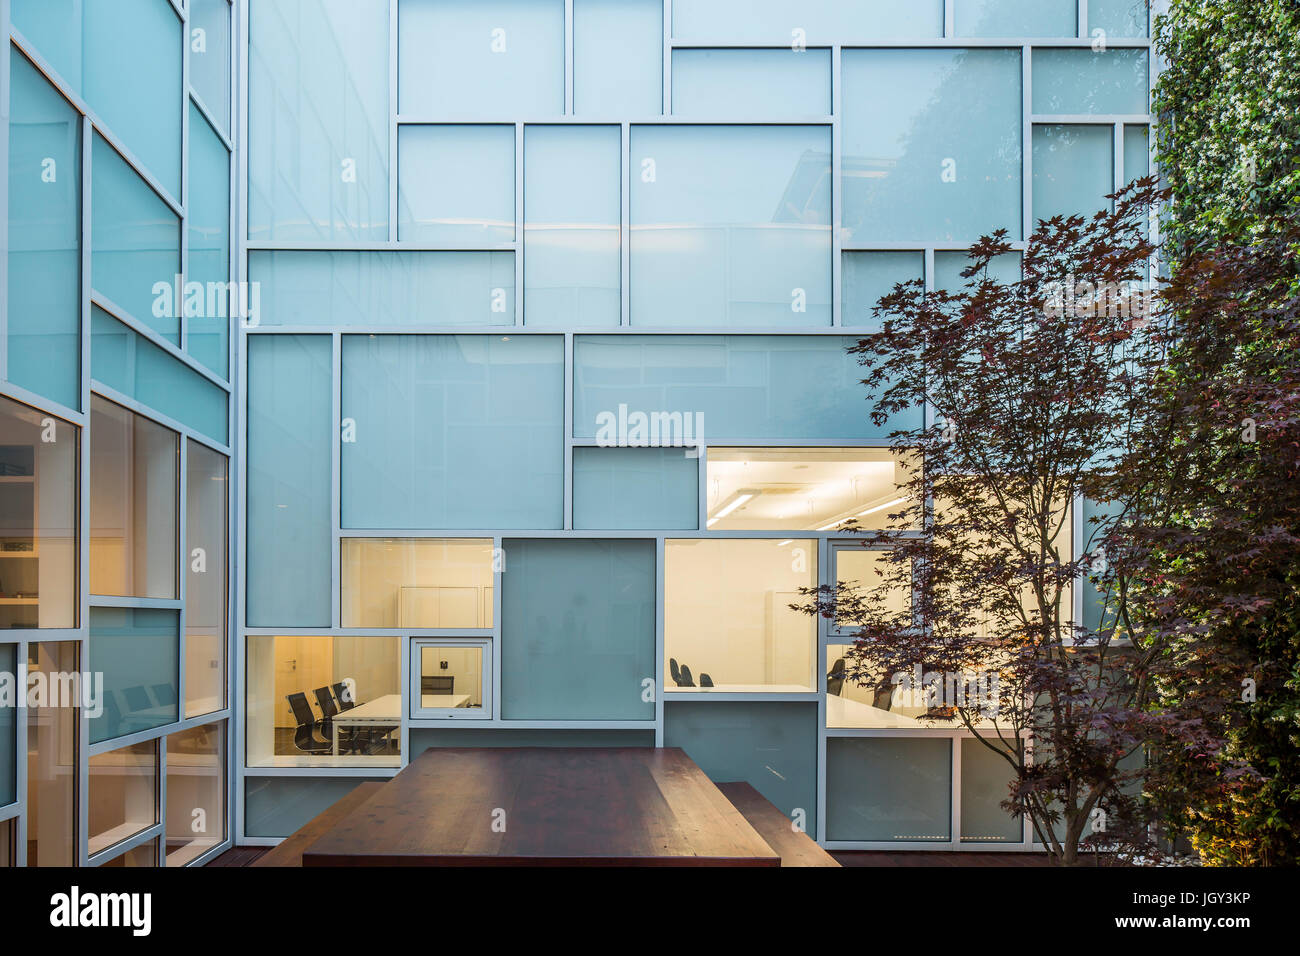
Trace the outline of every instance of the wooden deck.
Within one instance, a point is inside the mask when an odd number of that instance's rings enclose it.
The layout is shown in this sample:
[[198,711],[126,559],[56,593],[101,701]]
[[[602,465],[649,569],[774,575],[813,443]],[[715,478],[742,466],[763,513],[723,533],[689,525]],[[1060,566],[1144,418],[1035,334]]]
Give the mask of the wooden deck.
[[769,846],[780,855],[782,867],[839,867],[839,863],[807,834],[794,830],[791,820],[775,806],[768,801],[750,784],[742,782],[718,783],[718,788],[755,829]]

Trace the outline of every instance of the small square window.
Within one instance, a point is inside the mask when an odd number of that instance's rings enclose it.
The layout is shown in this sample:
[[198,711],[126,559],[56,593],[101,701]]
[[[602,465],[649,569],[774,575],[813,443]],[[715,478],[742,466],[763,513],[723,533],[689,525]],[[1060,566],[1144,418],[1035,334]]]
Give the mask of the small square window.
[[489,719],[491,715],[491,642],[486,640],[438,639],[412,641],[412,660],[411,713],[416,718],[446,718]]

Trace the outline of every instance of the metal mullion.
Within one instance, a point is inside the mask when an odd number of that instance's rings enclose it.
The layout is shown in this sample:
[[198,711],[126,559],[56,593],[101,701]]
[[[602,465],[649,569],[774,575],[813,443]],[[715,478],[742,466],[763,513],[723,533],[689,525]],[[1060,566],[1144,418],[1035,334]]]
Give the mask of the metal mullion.
[[[230,424],[232,429],[234,487],[232,497],[232,536],[235,543],[228,557],[234,572],[230,574],[232,615],[227,634],[227,704],[231,716],[226,725],[226,804],[227,834],[233,845],[244,838],[244,766],[247,756],[243,741],[245,715],[244,628],[246,617],[246,583],[245,579],[247,540],[244,524],[247,494],[247,456],[242,452],[247,438],[247,330],[245,321],[234,325],[232,348],[235,361],[232,369],[233,399],[236,409]],[[247,279],[247,257],[248,129],[248,0],[237,0],[231,9],[232,61],[231,85],[232,121],[236,150],[231,160],[235,182],[233,210],[236,225],[231,237],[237,278],[242,282]]]
[[[178,242],[179,260],[179,272],[182,277],[182,290],[189,279],[188,257],[189,249],[189,183],[190,131],[189,116],[190,64],[190,42],[187,11],[182,10],[178,12],[182,22],[180,31],[182,80],[180,93],[181,103],[180,195],[179,199],[181,206]],[[188,346],[188,320],[187,311],[181,301],[175,304],[178,326],[178,349],[184,354]]]
[[233,152],[234,147],[231,137],[224,132],[213,114],[196,90],[191,87],[188,92],[190,103],[198,110],[214,133],[229,152]]
[[[27,405],[36,411],[59,418],[80,429],[85,427],[88,421],[88,415],[10,383],[0,383],[0,395],[21,404]],[[0,260],[8,258],[0,255]]]
[[[128,311],[98,291],[93,291],[90,298],[94,305],[163,351],[212,384],[224,391],[229,392],[232,388],[230,383],[216,374],[186,352],[178,345],[169,341],[155,330],[134,316]],[[179,311],[184,312],[183,306]]]
[[831,231],[832,280],[831,327],[843,326],[842,308],[843,210],[843,177],[842,157],[843,141],[842,118],[843,107],[842,100],[842,49],[837,44],[831,48],[831,163],[832,218]]
[[624,122],[620,124],[621,145],[620,210],[620,327],[630,327],[630,250],[631,228],[630,200],[632,171],[630,135],[631,128],[629,123]]
[[665,538],[661,533],[655,540],[655,646],[654,682],[655,692],[654,705],[655,747],[664,747],[665,725],[665,697],[666,679],[664,673],[664,660],[666,656],[665,633],[666,604],[665,597],[666,584]]
[[1033,233],[1032,185],[1033,165],[1032,161],[1033,141],[1032,96],[1032,47],[1026,43],[1022,48],[1022,228],[1022,239],[1027,240]]
[[159,840],[160,848],[165,847],[165,839],[163,835],[163,826],[162,822],[157,822],[126,839],[115,844],[87,858],[83,865],[89,867],[99,867],[155,839]]
[[564,446],[562,491],[563,495],[563,509],[562,528],[571,531],[574,527],[573,509],[574,475],[575,469],[573,431],[573,360],[574,336],[572,332],[566,332],[564,336],[563,403],[563,442]]
[[331,334],[332,348],[331,401],[332,405],[331,478],[331,571],[330,575],[331,613],[331,627],[341,626],[341,569],[340,565],[341,533],[341,471],[342,409],[341,384],[342,340],[341,333],[335,332]]
[[167,428],[184,437],[190,437],[225,455],[231,454],[229,446],[221,445],[211,438],[196,432],[191,428],[121,392],[96,380],[91,379],[91,387],[94,395],[105,399]]

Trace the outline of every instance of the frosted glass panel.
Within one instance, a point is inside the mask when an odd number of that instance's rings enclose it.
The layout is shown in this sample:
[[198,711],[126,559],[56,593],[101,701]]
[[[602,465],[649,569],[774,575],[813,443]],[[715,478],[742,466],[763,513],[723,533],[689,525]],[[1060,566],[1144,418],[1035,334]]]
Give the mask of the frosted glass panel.
[[631,323],[661,327],[828,326],[831,320],[831,248],[830,129],[825,127],[634,126],[631,133]]
[[1110,210],[1111,201],[1104,197],[1113,190],[1113,127],[1080,125],[1036,125],[1033,130],[1033,216],[1036,221],[1059,216],[1083,215],[1086,219],[1102,209]]
[[438,728],[418,729],[412,728],[410,732],[410,753],[413,758],[425,750],[438,747],[654,747],[654,730],[596,730],[506,729]]
[[310,778],[301,776],[287,777],[258,777],[245,777],[245,831],[248,836],[269,837],[286,837],[348,794],[365,780],[357,777]]
[[249,167],[248,228],[250,240],[380,241],[388,239],[389,137],[388,0],[255,0],[250,4],[249,45]]
[[99,607],[90,609],[89,672],[103,672],[103,713],[97,716],[89,716],[91,743],[146,730],[178,720],[178,612],[172,610]]
[[680,116],[729,117],[738,116],[756,119],[789,118],[831,114],[830,51],[826,49],[801,50],[680,49],[673,52],[672,71],[672,113]]
[[399,173],[398,239],[467,246],[508,242],[514,239],[515,201],[515,127],[502,125],[467,126],[447,125],[439,126],[402,126],[398,135]]
[[621,137],[617,126],[529,126],[525,132],[525,324],[532,326],[617,326],[620,321],[621,302],[620,211],[621,181],[620,173]]
[[602,424],[619,418],[621,405],[627,406],[627,415],[681,412],[685,421],[700,422],[706,441],[784,438],[884,438],[895,428],[913,427],[921,421],[919,409],[898,415],[891,424],[879,428],[871,423],[861,369],[845,349],[856,340],[835,336],[592,336],[575,337],[574,421],[575,437],[594,438]]
[[[939,250],[935,252],[934,263],[935,272],[934,281],[934,289],[945,289],[954,292],[965,289],[970,282],[978,283],[982,277],[964,278],[961,273],[973,263],[966,251]],[[1010,285],[1020,280],[1020,253],[1013,252],[994,258],[986,271],[990,279],[1003,285]]]
[[228,492],[228,458],[188,438],[186,442],[187,468],[185,501],[186,513],[186,571],[185,658],[186,684],[185,717],[190,718],[214,712],[225,707],[226,659]]
[[826,797],[826,839],[831,840],[899,842],[937,842],[951,839],[951,740],[943,738],[831,738],[827,740]]
[[80,408],[79,366],[81,150],[81,118],[16,49],[11,53],[8,193],[8,378],[12,382],[76,410]]
[[92,256],[91,267],[93,288],[174,344],[179,344],[179,308],[174,295],[175,276],[180,272],[180,225],[178,217],[102,138],[95,135],[92,150]]
[[944,5],[942,0],[861,0],[851,3],[839,0],[673,0],[673,35],[676,39],[705,42],[728,40],[790,46],[794,29],[804,29],[808,42],[850,41],[912,37],[939,37],[943,35]]
[[249,252],[249,277],[258,293],[252,302],[258,306],[257,323],[264,326],[308,326],[325,328],[397,328],[422,325],[514,325],[515,304],[514,252],[508,251],[311,251],[281,250]]
[[503,719],[653,720],[656,704],[643,698],[644,680],[654,680],[655,616],[655,549],[653,541],[504,540],[506,571],[502,576],[501,705]]
[[1148,112],[1148,53],[1146,49],[1112,48],[1100,53],[1087,49],[1034,49],[1032,61],[1033,84],[1032,111],[1036,114],[1144,114]]
[[1142,38],[1148,36],[1148,0],[1089,0],[1088,11],[1088,29],[1091,36],[1099,29],[1104,30],[1107,36],[1116,37],[1131,37]]
[[197,109],[191,105],[189,143],[188,271],[185,282],[201,282],[204,292],[202,305],[186,300],[185,309],[188,319],[186,348],[189,353],[223,378],[228,378],[229,305],[227,283],[229,279],[229,221],[230,217],[229,154],[222,142]]
[[189,13],[190,40],[188,45],[190,60],[190,84],[222,132],[230,132],[230,5],[226,0],[190,0]]
[[806,833],[816,835],[817,735],[817,709],[815,703],[788,702],[671,702],[665,705],[664,746],[682,748],[714,782],[746,781],[795,823],[797,811],[801,811]]
[[348,528],[559,528],[563,519],[563,342],[559,336],[347,336],[342,343],[342,417],[355,423],[355,440],[342,442],[342,523]]
[[248,352],[247,622],[251,626],[328,626],[331,622],[331,443],[336,432],[331,424],[331,339],[327,336],[257,336],[249,337]]
[[989,749],[982,741],[964,737],[961,742],[961,842],[966,843],[1023,843],[1023,828],[1021,818],[1009,815],[998,805],[1010,795],[1008,786],[1015,776],[1015,771],[1005,758]]
[[1021,236],[1022,122],[1021,70],[1019,50],[980,49],[844,51],[843,58],[843,189],[845,237],[864,244],[879,241],[966,241],[1005,227],[1013,241]]
[[520,115],[559,114],[564,111],[564,5],[562,0],[399,0],[398,75],[400,113],[408,115],[515,117]]
[[924,253],[908,251],[876,251],[872,252],[844,252],[842,263],[841,325],[879,329],[881,323],[872,313],[881,298],[891,293],[895,284],[924,279]]
[[611,117],[654,115],[662,112],[662,0],[573,0],[574,109],[578,114]]
[[92,304],[92,378],[223,444],[227,443],[228,393],[159,347]]
[[1150,146],[1147,126],[1126,125],[1123,132],[1123,155],[1124,179],[1128,182],[1148,176],[1150,172]]
[[1076,0],[954,0],[956,36],[1013,38],[1022,37],[1076,37],[1078,32]]
[[573,451],[573,524],[578,529],[694,529],[698,527],[698,458],[688,458],[683,448],[575,447]]

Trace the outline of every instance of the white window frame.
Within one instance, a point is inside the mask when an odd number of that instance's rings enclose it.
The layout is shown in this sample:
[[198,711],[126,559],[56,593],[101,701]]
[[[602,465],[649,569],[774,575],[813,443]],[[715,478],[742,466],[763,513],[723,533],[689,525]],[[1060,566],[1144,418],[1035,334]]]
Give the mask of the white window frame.
[[[495,682],[493,678],[493,640],[489,637],[411,637],[409,644],[410,648],[409,685],[410,704],[409,709],[411,720],[454,719],[470,721],[492,720],[493,710],[492,690]],[[447,647],[478,648],[481,654],[480,685],[481,704],[477,707],[467,708],[422,708],[421,675],[420,657],[424,648]]]

